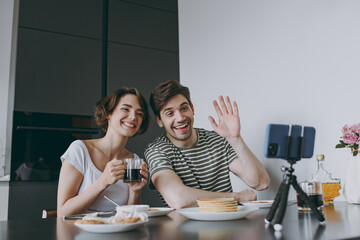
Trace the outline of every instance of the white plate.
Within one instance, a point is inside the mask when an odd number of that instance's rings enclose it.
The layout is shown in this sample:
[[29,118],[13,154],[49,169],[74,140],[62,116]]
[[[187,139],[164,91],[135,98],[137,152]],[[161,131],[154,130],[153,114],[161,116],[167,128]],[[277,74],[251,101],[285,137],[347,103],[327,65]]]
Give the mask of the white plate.
[[156,209],[159,211],[147,211],[148,217],[162,216],[166,215],[175,209],[171,208],[161,207],[151,207],[151,209]]
[[144,225],[149,220],[142,222],[131,223],[121,224],[86,224],[74,223],[76,226],[86,231],[96,233],[107,233],[120,232],[129,231],[140,227]]
[[246,217],[259,209],[257,207],[239,206],[237,212],[199,212],[197,207],[180,209],[176,211],[188,218],[195,220],[215,221],[230,220],[240,219]]
[[252,206],[260,208],[270,208],[273,202],[273,200],[258,200],[256,201],[243,202],[241,203],[245,206]]

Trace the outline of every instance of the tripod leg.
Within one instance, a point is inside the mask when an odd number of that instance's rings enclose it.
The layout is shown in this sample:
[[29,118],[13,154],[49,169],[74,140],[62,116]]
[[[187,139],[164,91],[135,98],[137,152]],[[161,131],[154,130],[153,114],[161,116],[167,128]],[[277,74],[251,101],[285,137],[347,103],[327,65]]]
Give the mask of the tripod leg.
[[282,226],[281,224],[286,211],[288,195],[290,184],[290,182],[288,178],[287,177],[283,183],[284,184],[284,188],[281,196],[279,208],[274,222],[274,228],[276,231],[280,231],[282,230]]
[[269,224],[272,220],[274,217],[277,209],[280,202],[281,197],[283,190],[284,192],[284,187],[286,187],[285,179],[280,185],[280,186],[277,193],[273,203],[270,209],[266,218],[265,219],[265,223]]
[[301,189],[296,180],[296,177],[294,176],[292,183],[293,186],[296,191],[299,195],[302,200],[307,204],[318,219],[319,220],[321,224],[325,224],[325,219],[322,213],[318,210],[316,205],[312,202],[306,193]]

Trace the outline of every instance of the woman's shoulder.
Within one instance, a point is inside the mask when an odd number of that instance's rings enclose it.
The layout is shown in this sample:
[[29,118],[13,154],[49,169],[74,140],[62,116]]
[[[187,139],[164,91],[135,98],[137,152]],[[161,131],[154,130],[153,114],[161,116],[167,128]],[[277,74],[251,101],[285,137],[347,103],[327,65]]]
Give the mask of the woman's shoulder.
[[66,152],[60,157],[61,161],[64,162],[65,160],[75,167],[82,175],[84,175],[86,169],[88,165],[89,167],[89,161],[91,161],[87,148],[85,144],[82,140],[74,140],[70,145]]
[[65,152],[61,157],[62,160],[67,159],[65,160],[71,161],[75,161],[77,158],[77,162],[78,161],[87,157],[88,155],[88,151],[87,147],[83,141],[81,140],[77,140],[73,141]]
[[68,148],[68,150],[73,151],[81,151],[86,149],[86,147],[85,143],[81,140],[76,140],[72,142]]
[[132,158],[136,159],[140,158],[137,154],[129,151],[130,150],[125,149],[126,154],[125,154],[124,158]]
[[132,158],[137,159],[142,159],[135,153],[133,153],[134,157]]
[[83,140],[76,139],[78,140],[74,140],[70,145],[71,146],[84,146],[85,145],[83,141]]

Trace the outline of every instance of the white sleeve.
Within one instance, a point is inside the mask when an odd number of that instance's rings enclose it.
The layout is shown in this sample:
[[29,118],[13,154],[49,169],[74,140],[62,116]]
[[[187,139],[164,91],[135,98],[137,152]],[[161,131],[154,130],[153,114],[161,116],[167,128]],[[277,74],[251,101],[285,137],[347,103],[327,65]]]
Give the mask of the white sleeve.
[[72,142],[69,147],[66,151],[60,158],[62,162],[66,160],[72,165],[83,175],[85,175],[85,169],[87,169],[86,163],[87,164],[86,158],[88,157],[86,146],[84,144],[81,140],[77,140],[73,142]]
[[134,159],[142,159],[143,161],[143,159],[139,157],[136,153],[132,153],[134,154]]

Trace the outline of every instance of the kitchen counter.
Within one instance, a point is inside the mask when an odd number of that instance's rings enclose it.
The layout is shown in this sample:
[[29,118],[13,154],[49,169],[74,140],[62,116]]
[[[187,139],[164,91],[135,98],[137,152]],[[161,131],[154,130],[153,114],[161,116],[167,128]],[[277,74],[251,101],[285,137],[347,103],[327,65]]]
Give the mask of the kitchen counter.
[[10,180],[10,175],[6,175],[2,177],[0,177],[0,182],[9,182]]

